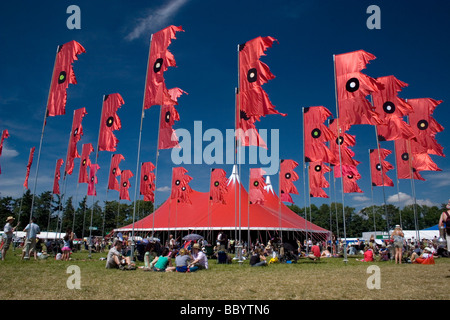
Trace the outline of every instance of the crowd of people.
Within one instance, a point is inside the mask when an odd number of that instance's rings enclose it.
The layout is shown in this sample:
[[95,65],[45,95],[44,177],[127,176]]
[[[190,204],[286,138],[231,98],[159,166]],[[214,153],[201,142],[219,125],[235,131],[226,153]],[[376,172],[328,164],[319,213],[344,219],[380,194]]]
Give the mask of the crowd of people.
[[[231,263],[233,259],[241,262],[248,260],[251,267],[266,266],[275,263],[295,263],[300,259],[307,259],[315,261],[325,258],[352,256],[364,256],[358,260],[364,262],[381,261],[395,261],[396,264],[407,263],[434,264],[434,259],[441,257],[449,257],[450,221],[450,201],[447,207],[447,212],[442,213],[439,223],[440,230],[446,230],[446,241],[436,237],[432,239],[406,239],[400,226],[396,225],[389,238],[384,240],[376,240],[374,235],[367,241],[357,239],[352,244],[347,244],[343,239],[323,240],[304,239],[303,242],[297,240],[283,243],[281,238],[273,237],[265,243],[258,240],[249,244],[245,241],[240,242],[234,239],[230,239],[224,231],[219,232],[214,243],[209,243],[202,236],[195,240],[187,240],[180,244],[171,233],[163,245],[158,238],[146,238],[136,242],[135,250],[130,250],[131,242],[128,237],[119,232],[110,237],[91,237],[84,240],[84,249],[95,252],[104,252],[108,250],[106,261],[106,268],[116,268],[124,270],[132,270],[137,269],[135,259],[144,262],[144,267],[139,267],[145,271],[164,272],[193,272],[204,269],[208,269],[208,259],[217,259],[217,263]],[[81,249],[81,245],[75,246],[74,241],[75,236],[72,230],[68,228],[62,240],[44,240],[37,238],[41,230],[33,217],[29,223],[23,230],[28,234],[19,245],[22,249],[21,259],[30,259],[33,255],[35,260],[52,255],[58,260],[69,261],[73,251]],[[13,235],[19,225],[13,226],[15,219],[11,215],[6,221],[4,228],[4,235],[1,246],[1,259],[5,260],[8,251],[13,241]],[[136,256],[131,257],[131,252],[135,252]]]

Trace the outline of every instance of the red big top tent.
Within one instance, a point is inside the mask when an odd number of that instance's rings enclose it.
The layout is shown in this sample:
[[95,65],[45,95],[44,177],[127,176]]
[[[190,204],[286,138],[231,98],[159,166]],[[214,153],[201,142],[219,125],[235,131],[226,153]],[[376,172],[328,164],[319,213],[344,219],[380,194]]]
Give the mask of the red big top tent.
[[[306,220],[295,213],[282,203],[280,205],[278,197],[271,188],[267,188],[264,205],[250,204],[250,211],[248,211],[248,193],[241,185],[241,220],[239,224],[239,180],[232,175],[229,179],[228,192],[225,196],[226,204],[209,202],[209,192],[199,192],[194,190],[190,195],[191,204],[175,202],[169,198],[155,212],[140,220],[135,222],[134,227],[135,232],[149,231],[200,230],[236,230],[239,226],[243,230],[270,230],[293,231],[313,233],[320,233],[324,236],[330,232]],[[124,232],[132,231],[133,225],[131,224],[114,230]],[[250,221],[248,225],[248,214]]]

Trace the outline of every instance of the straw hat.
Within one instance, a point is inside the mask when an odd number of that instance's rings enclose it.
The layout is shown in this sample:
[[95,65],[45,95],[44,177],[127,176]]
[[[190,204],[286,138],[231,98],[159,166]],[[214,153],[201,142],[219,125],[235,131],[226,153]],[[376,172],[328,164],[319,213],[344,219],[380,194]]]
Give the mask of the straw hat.
[[12,216],[9,216],[6,220],[6,222],[13,220],[14,220],[16,219]]
[[192,249],[200,249],[200,245],[197,243],[195,243],[192,247]]

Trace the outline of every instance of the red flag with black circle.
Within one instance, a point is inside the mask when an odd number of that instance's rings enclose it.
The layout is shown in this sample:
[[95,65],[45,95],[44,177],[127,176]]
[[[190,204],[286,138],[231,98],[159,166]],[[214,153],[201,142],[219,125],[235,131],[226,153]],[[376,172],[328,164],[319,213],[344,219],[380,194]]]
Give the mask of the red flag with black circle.
[[330,198],[322,188],[329,188],[329,183],[325,177],[325,173],[330,172],[331,168],[327,166],[321,161],[317,161],[309,163],[309,177],[310,193],[310,197]]
[[153,34],[151,39],[146,82],[146,86],[144,96],[144,109],[147,109],[154,105],[176,105],[177,102],[173,100],[168,91],[165,83],[164,72],[170,67],[176,67],[176,62],[174,56],[168,49],[173,39],[176,39],[176,32],[184,31],[180,25],[179,27],[171,25]]
[[99,140],[98,151],[109,151],[114,152],[119,141],[115,136],[113,132],[121,129],[121,122],[119,117],[117,114],[118,109],[125,103],[122,97],[119,93],[112,93],[114,94],[105,95],[104,97],[101,120],[100,127]]
[[77,144],[80,140],[83,135],[83,131],[82,122],[83,118],[87,113],[84,107],[74,111],[72,126],[71,134],[69,138],[69,142],[67,155],[65,168],[65,172],[70,175],[72,174],[74,166],[74,158],[81,158],[77,150]]
[[60,189],[59,185],[60,175],[61,177],[60,169],[64,162],[63,159],[58,159],[56,165],[54,177],[53,190],[53,194],[60,194]]
[[[369,153],[371,172],[371,180],[372,186],[387,186],[391,187],[394,186],[393,180],[389,178],[386,173],[394,168],[389,162],[385,161],[385,158],[393,152],[383,148],[378,149],[370,149]],[[379,162],[381,158],[381,163]]]
[[[3,130],[0,142],[0,157],[2,154],[4,140],[5,139],[9,137],[9,132],[6,128],[5,130]],[[0,175],[1,173],[1,166],[0,168]]]
[[91,143],[87,143],[82,145],[82,152],[79,172],[78,183],[89,183],[88,169],[91,164],[90,157],[89,159],[90,155],[94,150],[94,149]]
[[[173,130],[173,126],[175,122],[180,120],[179,114],[174,105],[162,105],[161,110],[159,132],[159,138],[158,149],[163,149],[178,148],[178,138],[174,129]],[[178,88],[173,88],[169,90],[169,94],[173,100],[173,101],[178,102],[178,98],[183,94],[187,94],[186,92]]]
[[90,168],[89,173],[89,179],[87,195],[90,196],[95,196],[97,195],[95,186],[98,182],[98,179],[96,174],[100,167],[98,164],[90,164],[89,167]]
[[190,195],[193,191],[189,184],[192,179],[193,178],[186,174],[188,172],[185,168],[181,167],[177,167],[172,169],[172,182],[171,199],[175,199],[177,202],[184,203],[191,203]]
[[227,179],[225,170],[216,168],[211,169],[210,193],[210,200],[214,203],[219,203],[226,204],[224,197],[228,191],[227,185],[228,179]]
[[149,201],[154,202],[155,180],[155,174],[153,171],[155,170],[155,166],[150,162],[144,162],[141,166],[140,189],[140,194],[144,196],[144,201]]
[[50,116],[64,115],[67,98],[67,89],[70,84],[76,84],[77,82],[72,64],[76,60],[78,60],[77,56],[82,53],[86,52],[82,45],[74,40],[59,46],[56,56],[52,79],[47,106],[47,115]]
[[339,146],[340,148],[340,159],[342,164],[345,165],[356,166],[360,164],[360,162],[354,159],[355,154],[349,147],[355,146],[356,142],[356,137],[345,132],[350,129],[350,125],[339,125],[340,133],[338,132],[337,123],[338,119],[331,119],[329,122],[329,128],[333,133],[334,137],[330,142],[330,151],[334,154],[335,158],[339,160]]
[[131,170],[123,170],[120,175],[120,184],[119,199],[122,200],[130,200],[129,193],[128,189],[131,187],[129,180],[132,176],[133,178],[133,172],[132,174]]
[[314,107],[303,108],[304,139],[305,162],[309,162],[322,161],[336,165],[340,162],[326,145],[326,142],[332,141],[334,137],[333,133],[324,123],[328,117],[332,115],[328,109],[322,106],[318,106]]
[[361,70],[365,69],[370,60],[376,59],[375,56],[363,50],[335,55],[335,63],[336,85],[340,123],[342,125],[347,124],[351,125],[356,124],[370,124],[374,125],[381,124],[382,122],[366,97],[374,92],[378,91],[383,87],[376,80],[362,73]]
[[280,163],[280,197],[281,201],[293,203],[293,200],[290,194],[298,194],[298,191],[296,187],[293,182],[298,180],[299,178],[298,174],[294,171],[297,166],[298,168],[298,164],[296,161],[288,159],[282,159]]
[[122,171],[120,170],[119,165],[122,160],[125,160],[124,156],[120,154],[113,154],[111,159],[109,176],[108,183],[108,189],[110,190],[114,190],[119,191],[120,189],[119,183],[117,179],[117,177],[121,175]]
[[262,176],[266,173],[263,169],[259,168],[251,168],[250,171],[250,179],[249,198],[250,204],[259,204],[263,205],[265,200],[264,193],[265,192],[264,187],[266,186],[264,177]]
[[259,117],[271,114],[287,115],[277,111],[271,102],[266,92],[262,89],[262,85],[275,77],[271,72],[266,64],[260,61],[260,57],[265,54],[266,50],[271,47],[276,39],[272,37],[257,37],[239,46],[239,76],[240,80],[239,87],[239,109],[244,111],[248,117],[253,116],[259,121]]
[[397,95],[404,88],[409,85],[399,80],[395,77],[391,75],[375,79],[384,87],[378,91],[372,93],[373,103],[376,112],[383,123],[377,126],[377,132],[379,141],[392,141],[400,138],[407,139],[415,139],[414,133],[411,127],[401,118],[415,111],[412,106]]
[[417,99],[408,99],[407,102],[414,108],[414,112],[409,115],[409,122],[414,132],[418,142],[422,147],[422,152],[418,150],[415,152],[422,153],[427,153],[441,156],[445,156],[443,152],[443,148],[437,141],[435,137],[437,133],[442,132],[444,129],[432,116],[435,109],[442,101],[429,98],[421,98]]

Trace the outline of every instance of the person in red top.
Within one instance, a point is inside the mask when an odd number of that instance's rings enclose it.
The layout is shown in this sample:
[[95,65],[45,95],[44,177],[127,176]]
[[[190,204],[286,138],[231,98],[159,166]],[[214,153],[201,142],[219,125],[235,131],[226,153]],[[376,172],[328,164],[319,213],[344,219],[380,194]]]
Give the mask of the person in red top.
[[364,258],[358,261],[367,262],[373,262],[374,260],[374,255],[372,249],[366,246],[364,252]]
[[318,244],[316,244],[311,247],[311,251],[307,257],[315,261],[320,259],[321,253],[320,248]]

